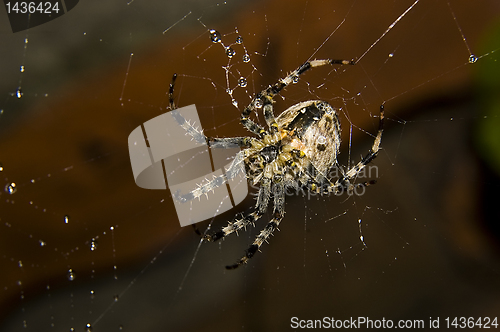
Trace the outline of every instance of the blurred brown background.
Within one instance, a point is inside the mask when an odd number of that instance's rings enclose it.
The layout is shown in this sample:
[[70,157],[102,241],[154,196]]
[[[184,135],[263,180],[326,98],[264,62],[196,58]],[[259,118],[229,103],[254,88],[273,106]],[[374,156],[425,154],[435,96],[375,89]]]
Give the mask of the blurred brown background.
[[[233,3],[218,5],[204,2],[153,4],[136,0],[127,6],[122,3],[83,3],[61,18],[26,33],[12,34],[2,18],[2,86],[0,141],[3,186],[15,181],[18,189],[13,196],[3,191],[0,200],[2,274],[0,278],[2,331],[66,329],[82,330],[88,321],[96,331],[137,331],[218,330],[269,331],[289,329],[291,316],[306,319],[365,317],[376,319],[425,319],[450,316],[492,317],[500,312],[498,216],[495,206],[499,173],[478,151],[480,120],[490,112],[485,86],[480,73],[498,71],[497,56],[500,39],[491,39],[500,18],[500,7],[497,1],[420,2],[377,44],[377,39],[413,2],[403,1],[309,2],[259,1],[249,4]],[[321,68],[307,73],[301,83],[289,88],[275,104],[276,114],[297,102],[320,97],[345,110],[342,122],[344,132],[341,164],[346,164],[349,155],[354,161],[370,147],[378,120],[371,117],[385,101],[387,119],[382,151],[374,163],[379,169],[379,181],[362,196],[349,199],[333,197],[313,198],[289,197],[281,230],[247,266],[228,272],[222,267],[238,259],[263,225],[225,240],[222,245],[204,244],[198,249],[199,240],[191,230],[179,227],[169,192],[139,189],[132,179],[126,139],[134,128],[164,111],[171,74],[179,73],[176,94],[178,106],[196,104],[207,135],[230,136],[247,134],[238,123],[239,114],[226,93],[225,65],[229,64],[220,45],[210,43],[208,30],[218,29],[227,45],[240,34],[257,70],[237,62],[230,72],[249,76],[249,89],[234,91],[241,109],[252,95],[310,58],[359,58],[373,45],[356,66],[345,68]],[[233,214],[234,210],[214,220],[213,227],[222,226]],[[472,53],[483,57],[471,65],[462,32]],[[11,95],[20,84],[24,93],[20,100]],[[68,269],[75,271],[75,281],[68,281]],[[367,248],[361,244],[358,218]],[[92,238],[98,243],[95,251],[89,250]],[[250,198],[239,210],[252,206]],[[27,66],[24,74],[19,73],[20,64]],[[349,152],[350,122],[353,136]],[[30,40],[24,54],[25,36]]]

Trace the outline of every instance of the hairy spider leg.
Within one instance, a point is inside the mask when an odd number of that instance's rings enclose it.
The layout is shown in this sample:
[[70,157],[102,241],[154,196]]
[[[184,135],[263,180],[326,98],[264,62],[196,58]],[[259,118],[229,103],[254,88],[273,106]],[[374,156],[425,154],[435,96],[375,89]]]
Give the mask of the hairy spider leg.
[[229,235],[234,232],[237,232],[248,225],[253,224],[260,219],[267,209],[268,205],[271,181],[268,177],[267,179],[263,179],[262,185],[260,186],[256,204],[255,206],[255,210],[245,216],[242,215],[242,219],[238,219],[238,214],[235,218],[236,220],[232,222],[230,221],[227,226],[223,227],[218,231],[211,234],[206,234],[204,237],[205,240],[213,242],[221,239]]
[[[302,74],[312,68],[328,65],[340,64],[343,65],[354,65],[356,61],[349,60],[322,59],[324,60],[315,60],[307,61],[300,66],[285,77],[274,84],[269,86],[256,95],[250,103],[242,112],[240,123],[250,131],[258,135],[262,138],[268,134],[261,126],[249,119],[250,114],[255,110],[263,107],[272,103],[273,97],[277,94],[284,88],[292,83],[296,82]],[[264,108],[264,116],[271,131],[273,131],[272,119],[275,117],[272,114],[272,107],[267,109],[268,112],[266,116],[266,108]]]
[[261,185],[260,186],[256,204],[255,205],[255,211],[249,214],[243,218],[234,222],[229,222],[227,226],[224,227],[220,230],[212,234],[207,234],[205,237],[206,240],[211,241],[216,241],[223,238],[232,233],[237,231],[258,220],[266,211],[268,206],[271,188],[271,180],[270,176],[274,162],[265,167],[264,172],[263,170],[264,175],[261,181]]
[[182,203],[192,200],[196,198],[199,198],[203,195],[208,195],[208,193],[224,184],[228,181],[236,177],[240,172],[244,172],[244,160],[249,156],[255,153],[254,149],[251,148],[238,152],[228,168],[223,175],[215,176],[212,180],[201,186],[186,194],[182,195],[178,192],[174,193],[175,199]]
[[[226,269],[234,269],[247,262],[259,250],[261,246],[264,242],[268,242],[268,239],[278,227],[284,216],[285,193],[284,186],[284,181],[282,181],[282,175],[278,173],[275,177],[275,182],[272,187],[272,191],[274,196],[273,218],[257,236],[254,241],[246,251],[244,256],[235,264],[226,266]],[[276,178],[279,177],[280,179]]]
[[[350,190],[352,185],[351,180],[355,178],[364,167],[369,163],[377,157],[380,147],[384,126],[384,107],[383,103],[380,107],[379,122],[379,126],[378,131],[373,144],[371,148],[365,157],[363,157],[361,161],[346,172],[342,177],[337,180],[332,188],[333,190],[337,190],[341,187],[346,188]],[[365,185],[374,184],[374,182],[365,182]]]

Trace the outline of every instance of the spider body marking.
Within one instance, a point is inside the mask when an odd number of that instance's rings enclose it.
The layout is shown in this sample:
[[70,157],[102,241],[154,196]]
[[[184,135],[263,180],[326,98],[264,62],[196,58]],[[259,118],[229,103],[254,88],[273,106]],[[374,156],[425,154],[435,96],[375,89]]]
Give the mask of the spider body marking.
[[[185,194],[176,193],[174,198],[181,202],[186,202],[208,193],[244,171],[250,183],[259,186],[256,204],[252,212],[239,214],[226,226],[215,232],[206,232],[203,238],[207,241],[217,241],[254,223],[266,212],[271,198],[273,202],[272,218],[257,236],[240,260],[225,268],[233,269],[248,262],[279,226],[284,216],[285,193],[288,188],[299,189],[303,188],[318,193],[335,193],[354,190],[353,181],[362,169],[376,157],[379,151],[383,131],[384,107],[380,106],[379,127],[373,145],[365,157],[353,167],[344,172],[337,162],[337,156],[339,152],[341,128],[336,109],[325,101],[313,100],[298,103],[288,108],[275,118],[273,111],[273,97],[288,85],[298,81],[299,76],[311,68],[334,64],[353,65],[355,61],[326,59],[307,61],[282,79],[257,94],[242,112],[241,124],[258,137],[244,137],[222,138],[207,137],[182,117],[176,110],[173,97],[175,74],[170,85],[169,96],[171,113],[180,126],[198,142],[205,143],[214,148],[228,148],[239,147],[244,149],[237,153],[231,164],[224,174]],[[268,130],[249,118],[251,112],[262,110]],[[343,175],[334,182],[328,178],[328,171],[336,166]],[[375,182],[372,181],[356,185],[365,186]]]

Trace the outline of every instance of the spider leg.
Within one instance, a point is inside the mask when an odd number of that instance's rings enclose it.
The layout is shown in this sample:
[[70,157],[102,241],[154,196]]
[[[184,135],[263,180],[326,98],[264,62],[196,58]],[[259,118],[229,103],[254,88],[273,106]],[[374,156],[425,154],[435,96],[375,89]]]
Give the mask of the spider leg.
[[364,167],[374,159],[375,159],[379,151],[383,132],[384,118],[384,107],[383,103],[380,107],[379,124],[379,128],[373,144],[367,155],[364,156],[360,162],[350,169],[340,178],[336,181],[335,185],[335,190],[341,187],[348,188],[346,189],[350,190],[352,186],[351,182]]
[[[240,122],[246,129],[262,138],[263,137],[267,134],[266,130],[261,126],[250,119],[246,116],[241,116]],[[248,113],[248,115],[251,113],[251,109]],[[246,108],[245,110],[242,112],[245,112]]]
[[274,197],[274,201],[273,218],[265,227],[259,234],[254,241],[246,251],[244,256],[236,263],[232,265],[226,266],[226,269],[234,269],[247,262],[259,249],[264,242],[267,242],[268,238],[272,235],[275,229],[277,229],[284,216],[285,192],[284,183],[282,174],[275,174],[273,180],[274,184],[273,185],[272,190]]
[[275,117],[273,112],[272,99],[273,98],[270,97],[266,98],[264,104],[263,109],[265,120],[270,130],[271,134],[275,134],[278,130],[278,126],[276,122]]
[[273,123],[274,115],[272,115],[272,108],[266,110],[265,106],[272,103],[272,98],[287,86],[298,81],[300,75],[312,68],[328,65],[333,65],[337,64],[344,65],[354,65],[356,61],[350,60],[322,59],[324,60],[315,60],[307,61],[300,66],[285,77],[281,79],[276,83],[268,87],[256,95],[246,108],[242,111],[241,120],[242,125],[252,132],[260,136],[262,139],[267,133],[263,128],[248,118],[254,110],[264,107],[264,114],[267,123],[270,128],[274,127]]
[[229,235],[234,232],[236,232],[260,219],[267,209],[269,196],[270,192],[270,184],[271,180],[268,178],[264,178],[260,187],[259,190],[255,211],[246,215],[241,215],[240,219],[236,218],[235,222],[229,222],[228,225],[222,228],[218,231],[211,234],[206,234],[204,237],[205,240],[213,242],[221,239]]
[[[207,144],[211,147],[218,148],[251,147],[256,140],[252,138],[243,137],[221,138],[206,137],[202,131],[195,127],[178,112],[174,100],[173,96],[176,79],[178,75],[174,73],[169,87],[169,91],[168,95],[169,99],[169,107],[171,110],[171,114],[179,125],[197,142],[201,144]],[[257,126],[256,133],[262,132],[263,128],[255,124]]]
[[245,150],[238,152],[228,168],[225,173],[219,176],[214,177],[212,180],[205,184],[200,186],[197,188],[186,194],[182,195],[178,192],[174,193],[175,199],[183,203],[200,197],[207,194],[216,188],[224,184],[229,180],[233,179],[241,172],[245,172],[244,165],[244,159],[255,152],[250,148]]

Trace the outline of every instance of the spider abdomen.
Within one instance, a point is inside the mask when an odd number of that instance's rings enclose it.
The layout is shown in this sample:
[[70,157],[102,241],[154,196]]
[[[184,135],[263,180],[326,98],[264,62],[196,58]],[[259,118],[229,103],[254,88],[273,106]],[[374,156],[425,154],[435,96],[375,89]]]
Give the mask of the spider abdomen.
[[282,146],[284,147],[288,145],[293,149],[302,151],[307,157],[299,160],[299,165],[303,169],[318,182],[322,182],[330,168],[336,165],[337,156],[339,152],[341,127],[335,110],[331,105],[324,101],[316,100],[312,100],[293,105],[278,116],[276,120],[278,125],[287,134],[282,134]]

